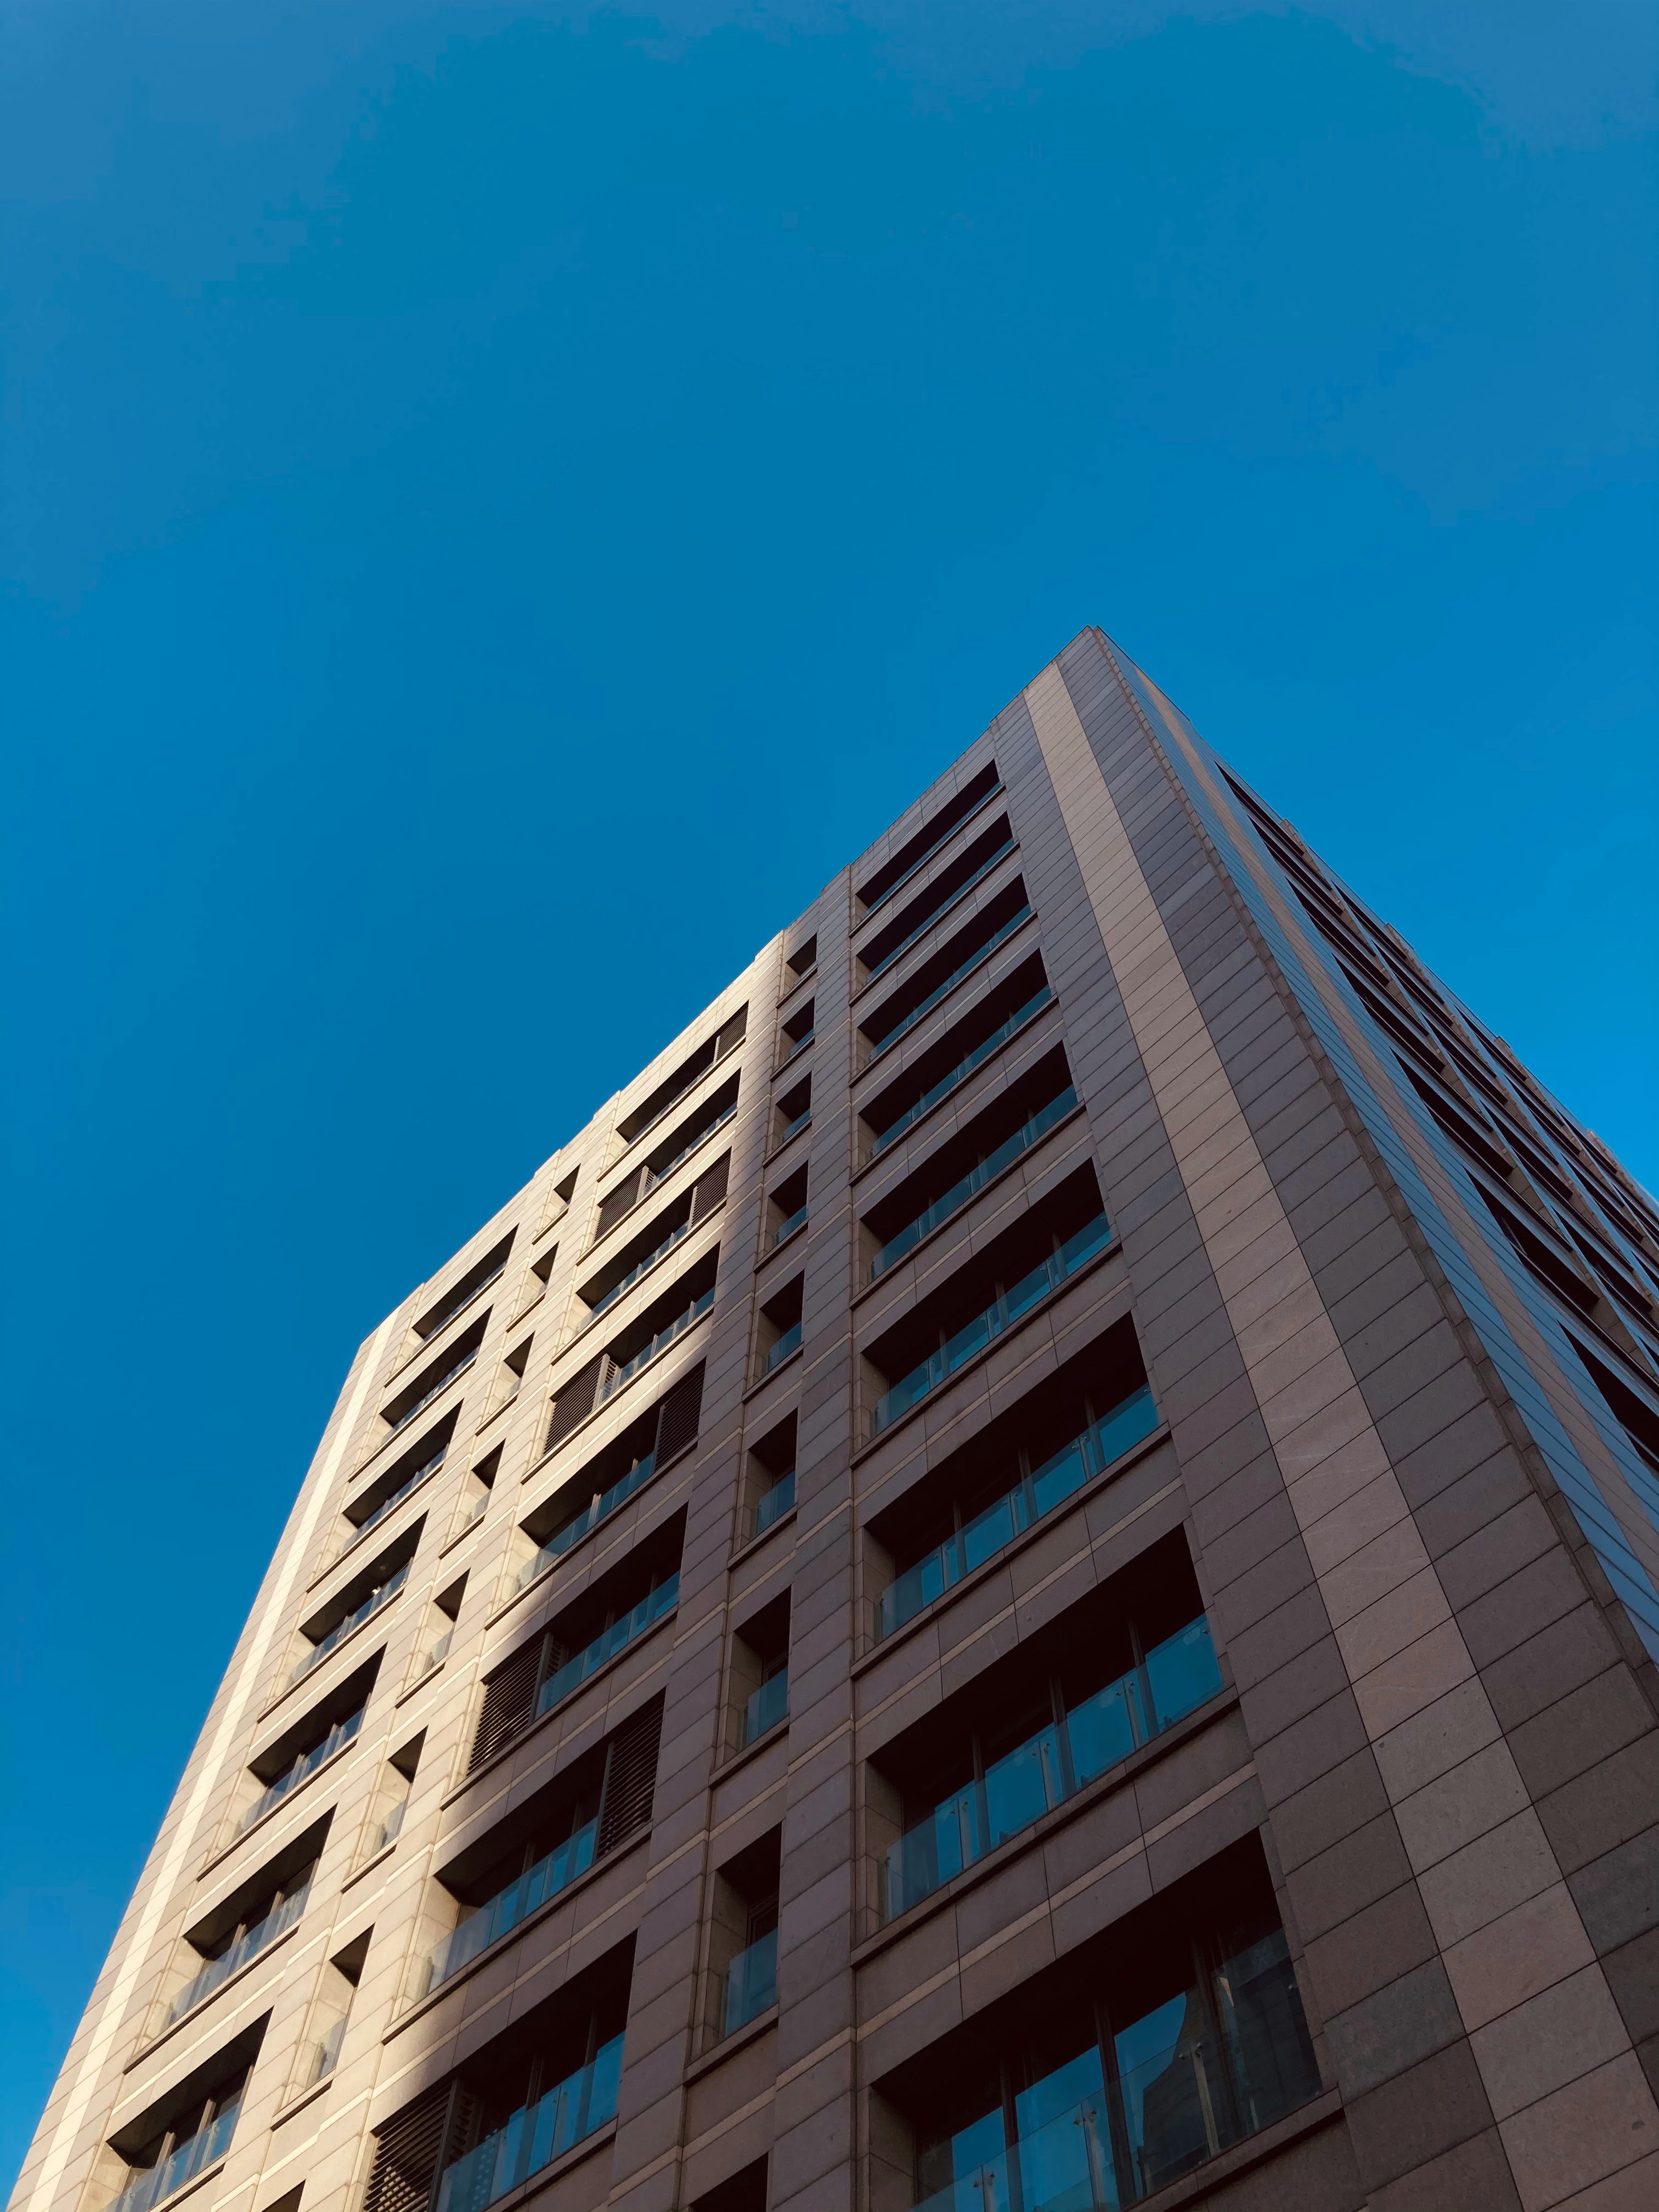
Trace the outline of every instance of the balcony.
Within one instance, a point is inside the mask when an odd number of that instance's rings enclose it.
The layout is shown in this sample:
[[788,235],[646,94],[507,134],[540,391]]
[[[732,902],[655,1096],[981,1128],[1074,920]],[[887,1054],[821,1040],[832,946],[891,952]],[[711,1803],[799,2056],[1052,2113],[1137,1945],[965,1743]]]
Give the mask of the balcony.
[[620,1479],[593,1497],[586,1508],[558,1529],[520,1570],[517,1586],[524,1589],[549,1569],[593,1528],[599,1525],[650,1480],[656,1469],[657,1455],[653,1449],[635,1463]]
[[877,1638],[887,1638],[1110,1466],[1158,1426],[1158,1414],[1149,1388],[1143,1386],[1027,1475],[1018,1484],[959,1528],[952,1537],[899,1574],[880,1597],[876,1622]]
[[726,1971],[722,2009],[722,2036],[730,2037],[777,2002],[777,1960],[778,1936],[775,1926],[738,1954]]
[[256,1958],[297,1922],[305,1909],[309,1890],[309,1877],[292,1895],[281,1898],[260,1920],[246,1929],[219,1957],[209,1960],[171,2001],[166,2022],[168,2027],[203,2002],[236,1972]]
[[477,1911],[465,1917],[433,1954],[420,1993],[423,1996],[443,1984],[585,1872],[593,1863],[599,1821],[596,1814]]
[[444,2172],[439,2187],[435,2212],[481,2212],[616,2117],[624,2038],[620,2033],[601,2047],[592,2062],[514,2113],[506,2124]]
[[920,1214],[884,1243],[872,1259],[870,1272],[873,1281],[907,1255],[922,1239],[966,1206],[989,1182],[1042,1140],[1050,1129],[1079,1107],[1075,1090],[1068,1084],[1064,1091],[1046,1103]]
[[601,1405],[669,1348],[676,1340],[712,1309],[714,1293],[713,1285],[691,1300],[687,1308],[650,1337],[645,1344],[621,1365],[613,1365],[607,1356],[599,1380],[595,1403]]
[[434,1363],[442,1370],[430,1382],[422,1376],[418,1395],[405,1407],[399,1404],[395,1418],[390,1419],[386,1437],[380,1441],[384,1443],[406,1429],[435,1400],[476,1363],[482,1331],[482,1322],[467,1333],[471,1338],[476,1332],[478,1340],[467,1345],[464,1340],[455,1349],[455,1355],[447,1365],[442,1362]]
[[1206,1618],[1201,1614],[1146,1654],[1141,1662],[990,1765],[975,1780],[953,1793],[889,1846],[882,1869],[882,1917],[890,1921],[1062,1803],[1169,1726],[1217,1693],[1223,1686]]
[[148,2212],[174,2195],[228,2151],[240,2112],[239,2097],[191,2136],[169,2149],[155,2166],[133,2177],[109,2209],[109,2212]]
[[355,1712],[335,1723],[319,1743],[297,1756],[292,1765],[270,1783],[240,1817],[236,1832],[245,1833],[301,1783],[354,1739],[362,1723],[364,1708],[359,1707]]
[[807,1218],[807,1206],[803,1203],[779,1224],[774,1234],[773,1243],[775,1248],[787,1242],[799,1230],[805,1226]]
[[1112,1243],[1113,1233],[1106,1216],[1101,1212],[1065,1240],[1047,1261],[1024,1275],[976,1316],[946,1339],[938,1350],[878,1398],[871,1412],[869,1440],[878,1437]]
[[[866,951],[877,957],[866,965],[866,983],[871,983],[891,969],[935,924],[942,912],[981,882],[1015,848],[1016,842],[1005,817],[942,875],[894,924],[871,940]],[[897,931],[897,941],[886,942]]]
[[1030,1022],[1053,1002],[1053,994],[1047,983],[1004,1020],[874,1138],[866,1158],[875,1159],[934,1107],[955,1091]]
[[782,1333],[767,1349],[763,1362],[763,1375],[769,1375],[799,1348],[802,1341],[802,1323],[799,1320]]
[[535,1710],[537,1717],[549,1713],[609,1660],[641,1636],[678,1604],[678,1571],[648,1592],[629,1612],[619,1617],[586,1646],[547,1677],[538,1693]]
[[[1012,898],[1003,894],[962,931],[941,957],[953,959],[945,974],[927,986],[916,1001],[896,1012],[890,1023],[882,1026],[890,1007],[909,993],[904,986],[860,1025],[861,1033],[871,1048],[871,1059],[888,1052],[1030,917],[1032,911],[1024,896],[1023,883],[1017,880]],[[926,963],[920,979],[925,981],[935,963]]]
[[442,1467],[447,1454],[447,1442],[411,1473],[360,1522],[354,1524],[332,1552],[326,1564],[331,1565],[388,1518],[410,1495]]
[[650,1251],[635,1263],[622,1278],[607,1290],[591,1308],[589,1319],[596,1319],[615,1304],[690,1234],[694,1224],[689,1217],[671,1231],[669,1234]]
[[787,1666],[772,1674],[746,1701],[743,1719],[742,1746],[746,1747],[782,1723],[788,1716],[788,1671]]
[[992,763],[948,802],[857,890],[857,895],[868,919],[918,874],[966,823],[1001,794],[1003,787],[995,763]]
[[[1319,2094],[1322,2086],[1260,1843],[1253,1837],[1218,1856],[930,2049],[927,2066],[889,2081],[916,2143],[915,2195],[920,2212],[1118,2212],[1195,2173],[1210,2160],[1285,2118]],[[1268,2185],[1262,2203],[1288,2202],[1296,2192]]]
[[289,1677],[288,1687],[291,1687],[315,1668],[357,1628],[363,1625],[398,1594],[407,1579],[410,1566],[407,1562],[398,1566],[386,1582],[370,1591],[356,1607],[344,1616],[304,1656]]
[[753,1533],[757,1537],[790,1510],[795,1504],[795,1470],[791,1468],[763,1493],[755,1507]]

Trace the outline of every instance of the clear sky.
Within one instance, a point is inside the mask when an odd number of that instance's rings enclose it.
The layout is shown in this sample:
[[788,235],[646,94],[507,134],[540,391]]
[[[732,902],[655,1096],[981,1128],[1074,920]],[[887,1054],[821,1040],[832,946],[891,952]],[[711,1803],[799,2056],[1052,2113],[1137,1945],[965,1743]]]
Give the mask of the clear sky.
[[1648,0],[1304,6],[672,4],[655,17],[349,0],[3,0],[0,100],[4,465],[0,635],[7,748],[8,1522],[0,1876],[0,2176],[15,2166],[356,1344],[653,1054],[1085,623],[1101,622],[1344,875],[1651,1184],[1656,1181],[1655,16]]

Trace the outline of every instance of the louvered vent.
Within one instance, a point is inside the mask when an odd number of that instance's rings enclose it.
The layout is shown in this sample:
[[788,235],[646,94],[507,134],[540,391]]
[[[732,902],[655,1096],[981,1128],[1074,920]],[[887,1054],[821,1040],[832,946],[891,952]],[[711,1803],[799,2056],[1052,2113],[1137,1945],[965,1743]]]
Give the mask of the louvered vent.
[[441,2156],[452,2133],[450,2122],[459,2084],[440,2083],[391,2118],[378,2132],[362,2212],[426,2212],[437,2177]]
[[612,1738],[607,1755],[597,1849],[603,1855],[650,1821],[660,1737],[664,1701],[659,1696],[629,1719]]
[[726,1196],[730,1159],[728,1152],[708,1172],[699,1179],[693,1190],[691,1219],[694,1223],[702,1221]]
[[591,1412],[600,1370],[600,1359],[596,1359],[578,1371],[559,1395],[554,1407],[544,1449],[550,1451]]
[[665,1396],[661,1406],[655,1446],[655,1464],[659,1469],[696,1440],[698,1431],[705,1364],[700,1361]]
[[532,1715],[546,1638],[538,1638],[516,1652],[501,1668],[486,1680],[483,1705],[468,1763],[468,1772],[475,1771],[525,1727]]
[[723,1025],[717,1036],[714,1057],[718,1059],[744,1039],[746,1030],[747,1008],[746,1005]]

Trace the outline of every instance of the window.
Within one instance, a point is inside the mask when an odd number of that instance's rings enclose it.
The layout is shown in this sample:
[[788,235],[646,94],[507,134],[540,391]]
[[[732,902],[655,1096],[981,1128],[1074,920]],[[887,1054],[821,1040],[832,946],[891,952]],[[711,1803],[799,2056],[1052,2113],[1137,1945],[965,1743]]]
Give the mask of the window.
[[366,2212],[480,2212],[533,2174],[543,2171],[616,2118],[634,1945],[631,1936],[471,2055],[447,2080],[435,2084],[379,2127],[363,2204]]
[[255,1754],[245,1776],[233,1832],[245,1833],[355,1740],[362,1723],[366,1703],[378,1674],[382,1654],[379,1652],[333,1687],[329,1693]]
[[953,797],[945,801],[862,883],[856,895],[868,915],[875,911],[927,863],[969,818],[993,799],[1002,787],[994,761],[975,774]]
[[1040,958],[1035,956],[1023,963],[966,1011],[935,1045],[910,1060],[891,1082],[860,1106],[861,1160],[873,1159],[902,1137],[929,1111],[963,1085],[1054,1001]]
[[461,1488],[455,1525],[448,1540],[452,1545],[482,1520],[487,1512],[503,1448],[499,1443],[470,1468]]
[[551,1451],[583,1421],[664,1354],[712,1310],[718,1272],[719,1247],[705,1253],[673,1283],[617,1331],[601,1351],[558,1389],[544,1448],[544,1454]]
[[483,1696],[468,1763],[468,1772],[474,1772],[539,1718],[562,1705],[598,1670],[647,1635],[676,1607],[685,1518],[683,1509],[629,1553],[485,1679]]
[[404,1429],[448,1387],[472,1368],[490,1317],[487,1310],[395,1394],[381,1409],[380,1419],[386,1426],[382,1442]]
[[804,1164],[772,1188],[769,1194],[764,1216],[766,1231],[763,1250],[763,1259],[805,1226],[809,1170]]
[[976,912],[861,1019],[858,1032],[866,1061],[892,1047],[998,949],[1031,915],[1023,878],[1017,877]]
[[786,958],[785,989],[788,992],[816,971],[817,959],[817,940],[815,933],[807,938]]
[[[1319,2093],[1320,2082],[1291,1959],[1259,1842],[1249,1838],[951,2033],[879,2085],[872,2133],[889,2147],[872,2186],[872,2212],[896,2212],[906,2201],[934,2212],[1018,2205],[1025,2212],[1113,2212],[1179,2179],[1231,2144],[1264,2130]],[[908,2174],[894,2154],[909,2147]]]
[[1114,1241],[1092,1168],[1085,1166],[1061,1182],[865,1347],[866,1442],[884,1432],[1109,1249]]
[[402,1832],[424,1742],[424,1729],[393,1753],[386,1764],[364,1831],[363,1863],[391,1847]]
[[210,2001],[223,1985],[272,1947],[297,1923],[304,1911],[315,1866],[327,1837],[331,1814],[325,1814],[190,1925],[178,1944],[166,1989],[149,2017],[149,2033],[158,2035]]
[[1079,1108],[1062,1048],[1056,1047],[1019,1079],[988,1101],[975,1117],[951,1135],[900,1182],[875,1200],[860,1224],[866,1279],[874,1281],[908,1256],[923,1239],[961,1213],[990,1182],[1015,1165]]
[[896,1918],[1118,1765],[1125,1758],[1221,1691],[1222,1679],[1183,1538],[1178,1531],[928,1713],[871,1762],[867,1797],[871,1842],[878,1860],[882,1920]]
[[869,984],[897,963],[906,952],[929,931],[940,915],[988,875],[1014,849],[1015,841],[1006,813],[982,831],[887,923],[866,940],[859,952],[859,983]]
[[736,1113],[739,1079],[735,1073],[683,1121],[674,1127],[600,1200],[593,1235],[595,1245],[607,1235]]
[[1644,1462],[1659,1473],[1659,1411],[1569,1333],[1569,1338],[1577,1356],[1613,1413]]
[[424,1527],[424,1516],[341,1586],[301,1625],[285,1687],[299,1682],[325,1662],[343,1642],[374,1619],[402,1592]]
[[434,1337],[502,1274],[516,1232],[510,1232],[438,1297],[413,1323],[415,1335],[424,1341]]
[[631,1144],[664,1117],[703,1076],[743,1042],[746,1028],[746,1006],[728,1019],[720,1029],[678,1066],[670,1076],[618,1121],[616,1127],[624,1144]]
[[325,1962],[301,2042],[294,2094],[298,2094],[331,2075],[337,2065],[354,1997],[361,1982],[373,1929],[364,1931]]
[[525,1923],[595,1864],[649,1825],[659,1749],[663,1699],[658,1695],[438,1873],[439,1905],[448,1923],[434,1942],[417,1948],[416,1980],[410,1995],[417,1999],[449,1979]]
[[491,1417],[503,1410],[516,1399],[527,1369],[533,1342],[533,1337],[527,1337],[503,1358],[492,1392],[489,1413]]
[[456,1407],[417,1443],[400,1455],[347,1503],[324,1562],[330,1565],[380,1526],[444,1465],[459,1413]]
[[739,1541],[758,1537],[787,1515],[794,1507],[797,1415],[793,1410],[752,1445],[747,1456],[744,1499],[739,1516]]
[[224,2157],[233,2139],[247,2078],[268,2023],[268,2014],[119,2130],[100,2161],[100,2179],[120,2186],[106,2212],[146,2212],[167,2202]]
[[589,1532],[606,1520],[697,1441],[705,1363],[700,1361],[653,1407],[639,1417],[526,1516],[520,1527],[527,1547],[514,1572],[518,1588],[524,1588],[548,1571]]
[[633,1237],[607,1257],[602,1267],[580,1285],[577,1295],[587,1310],[584,1319],[592,1319],[605,1312],[664,1260],[726,1199],[730,1152],[722,1155],[676,1199],[654,1214]]
[[550,1246],[525,1272],[521,1280],[519,1300],[513,1316],[515,1322],[540,1303],[545,1295],[557,1257],[558,1245]]
[[417,1647],[412,1680],[418,1681],[443,1664],[450,1651],[468,1578],[465,1572],[434,1597],[423,1634]]
[[872,1594],[872,1627],[878,1639],[894,1633],[1131,1451],[1158,1427],[1159,1417],[1146,1378],[1132,1322],[1125,1318],[954,1454],[933,1468],[866,1526],[866,1586]]
[[714,1886],[709,1949],[711,2008],[709,2043],[720,2043],[769,2010],[777,2002],[777,1959],[781,1831],[775,1827],[718,1869]]
[[777,1060],[780,1066],[786,1065],[806,1049],[813,1041],[815,1018],[815,1000],[808,1000],[804,1006],[794,1012],[781,1027]]
[[734,1632],[731,1667],[732,1706],[735,1734],[734,1752],[740,1751],[781,1725],[787,1717],[790,1595],[787,1589],[750,1615]]
[[758,1309],[756,1376],[757,1381],[772,1373],[801,1346],[802,1334],[804,1277],[798,1275],[774,1292]]
[[774,1106],[770,1149],[775,1152],[807,1126],[811,1120],[811,1080],[809,1077],[795,1085],[776,1100]]

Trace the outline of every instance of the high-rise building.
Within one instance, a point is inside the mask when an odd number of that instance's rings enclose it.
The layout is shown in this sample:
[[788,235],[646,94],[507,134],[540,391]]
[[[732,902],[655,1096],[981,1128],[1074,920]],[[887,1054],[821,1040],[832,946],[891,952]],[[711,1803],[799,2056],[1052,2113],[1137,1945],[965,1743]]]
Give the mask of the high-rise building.
[[1659,1211],[1612,1156],[1214,755],[1147,678],[1091,630],[1042,672],[942,778],[362,1345],[68,2057],[20,2183],[30,2212],[1083,2212],[1102,2206],[1638,2212],[1659,2200]]

